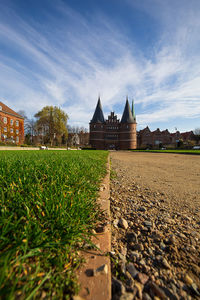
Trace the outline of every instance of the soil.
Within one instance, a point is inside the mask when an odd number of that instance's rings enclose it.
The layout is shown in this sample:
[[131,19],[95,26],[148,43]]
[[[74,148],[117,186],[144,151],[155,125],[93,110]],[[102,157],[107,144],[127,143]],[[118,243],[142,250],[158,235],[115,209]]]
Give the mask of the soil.
[[169,203],[169,208],[172,212],[175,208],[180,212],[192,213],[196,212],[200,213],[200,156],[190,155],[171,154],[161,153],[118,152],[113,152],[111,156],[113,166],[124,168],[126,177],[145,188],[147,187],[154,191],[161,192],[167,195]]
[[200,156],[173,154],[129,152],[111,152],[111,168],[113,175],[111,179],[111,196],[112,236],[112,250],[111,254],[113,283],[113,299],[200,299],[200,198]]

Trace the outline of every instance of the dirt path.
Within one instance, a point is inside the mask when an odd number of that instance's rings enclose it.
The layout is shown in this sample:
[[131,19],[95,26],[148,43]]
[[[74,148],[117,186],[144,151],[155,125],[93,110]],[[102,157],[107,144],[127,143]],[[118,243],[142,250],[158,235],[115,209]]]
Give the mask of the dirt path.
[[111,152],[111,166],[114,173],[111,182],[112,243],[113,299],[200,299],[200,182],[200,157],[188,155],[144,153],[122,152]]
[[152,189],[151,190],[166,194],[169,205],[169,209],[172,210],[176,209],[180,212],[188,211],[191,213],[196,213],[200,216],[200,156],[191,155],[169,154],[156,153],[112,152],[111,156],[114,168],[121,168],[131,181],[132,180],[141,185],[141,187]]

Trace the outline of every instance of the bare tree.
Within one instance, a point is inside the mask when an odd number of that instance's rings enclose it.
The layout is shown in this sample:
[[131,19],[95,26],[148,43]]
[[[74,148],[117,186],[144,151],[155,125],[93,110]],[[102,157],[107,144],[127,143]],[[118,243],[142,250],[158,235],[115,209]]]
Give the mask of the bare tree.
[[194,132],[194,138],[198,144],[200,140],[200,128],[196,128],[193,132]]

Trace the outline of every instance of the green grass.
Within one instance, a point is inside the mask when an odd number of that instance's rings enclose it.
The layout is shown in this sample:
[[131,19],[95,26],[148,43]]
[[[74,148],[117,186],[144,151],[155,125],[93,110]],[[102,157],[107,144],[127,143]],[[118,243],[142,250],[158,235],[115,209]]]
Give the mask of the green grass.
[[135,149],[137,150],[132,150],[130,151],[139,152],[143,152],[158,153],[170,153],[183,154],[187,154],[200,155],[200,150],[175,150],[177,149],[173,150],[139,150]]
[[0,299],[39,299],[43,298],[50,299],[69,299],[78,289],[75,272],[81,262],[78,252],[85,241],[90,242],[92,231],[101,216],[101,212],[96,202],[99,184],[106,171],[107,151],[0,151]]

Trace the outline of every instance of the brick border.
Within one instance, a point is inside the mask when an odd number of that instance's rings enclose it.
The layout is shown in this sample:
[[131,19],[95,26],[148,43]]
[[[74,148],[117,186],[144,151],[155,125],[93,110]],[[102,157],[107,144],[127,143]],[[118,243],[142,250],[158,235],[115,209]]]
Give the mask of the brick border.
[[110,257],[106,254],[111,251],[111,244],[110,205],[110,155],[108,155],[107,169],[107,173],[100,186],[98,201],[101,207],[105,212],[107,218],[105,223],[103,227],[99,228],[101,230],[95,230],[99,233],[96,233],[94,238],[92,238],[92,242],[99,247],[100,251],[90,250],[82,252],[82,254],[86,262],[78,271],[78,280],[81,286],[81,289],[78,296],[74,296],[74,300],[78,299],[93,300],[111,300],[111,272]]

